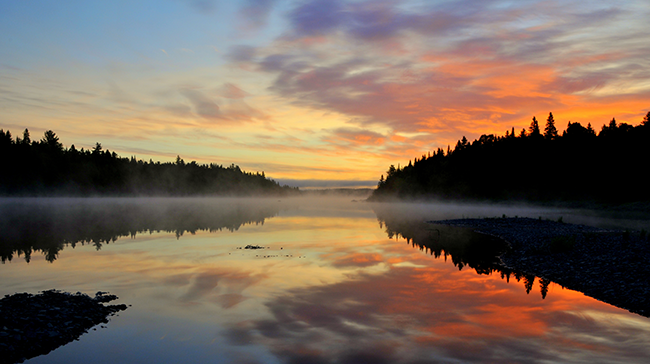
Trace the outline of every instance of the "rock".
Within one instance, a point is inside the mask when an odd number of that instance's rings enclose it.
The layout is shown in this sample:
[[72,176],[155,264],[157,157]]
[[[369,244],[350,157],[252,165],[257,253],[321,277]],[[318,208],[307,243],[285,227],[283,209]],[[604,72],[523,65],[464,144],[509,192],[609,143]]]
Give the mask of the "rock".
[[36,295],[25,293],[18,293],[6,296],[0,300],[0,328],[0,358],[3,363],[19,363],[27,359],[47,353],[78,338],[94,326],[108,321],[108,317],[126,309],[126,305],[106,305],[102,304],[118,298],[113,295],[109,295],[105,292],[99,292],[94,299],[82,293],[71,294],[53,290],[48,290]]

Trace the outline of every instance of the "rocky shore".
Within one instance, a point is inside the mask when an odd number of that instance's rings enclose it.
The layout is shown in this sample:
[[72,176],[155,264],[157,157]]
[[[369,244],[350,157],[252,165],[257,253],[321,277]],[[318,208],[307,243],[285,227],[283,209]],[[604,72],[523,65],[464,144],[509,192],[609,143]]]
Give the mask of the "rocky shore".
[[4,363],[20,363],[27,359],[46,354],[59,347],[79,338],[83,334],[96,325],[108,322],[109,317],[127,308],[125,304],[115,305],[103,305],[118,298],[105,292],[97,292],[94,298],[80,293],[72,294],[53,290],[49,290],[36,295],[21,293],[6,296],[0,300],[0,361]]
[[500,218],[430,221],[432,223],[471,228],[477,232],[501,238],[507,242],[510,248],[500,258],[505,267],[551,280],[567,288],[582,292],[588,296],[650,318],[650,242],[645,231],[638,232],[607,230],[592,227],[538,219],[504,217]]

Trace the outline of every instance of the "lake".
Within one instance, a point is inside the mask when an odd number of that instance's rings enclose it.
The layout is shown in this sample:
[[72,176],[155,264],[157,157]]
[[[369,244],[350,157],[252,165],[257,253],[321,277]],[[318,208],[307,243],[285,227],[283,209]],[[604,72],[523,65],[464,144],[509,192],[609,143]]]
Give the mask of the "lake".
[[318,199],[247,199],[225,198],[159,199],[1,199],[0,207],[1,295],[54,289],[91,294],[105,290],[120,297],[114,302],[132,305],[101,328],[89,331],[77,340],[25,363],[414,363],[504,362],[645,363],[650,357],[650,320],[522,272],[508,271],[496,265],[495,255],[503,248],[502,242],[461,229],[428,224],[424,221],[467,217],[524,216],[615,228],[647,228],[647,220],[602,217],[598,213],[535,207],[465,205],[459,204],[373,204],[331,197]]

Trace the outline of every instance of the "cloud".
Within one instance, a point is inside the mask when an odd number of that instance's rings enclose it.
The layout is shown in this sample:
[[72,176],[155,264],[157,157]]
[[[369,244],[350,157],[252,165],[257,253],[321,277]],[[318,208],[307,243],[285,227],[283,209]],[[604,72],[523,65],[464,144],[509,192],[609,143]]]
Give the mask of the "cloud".
[[315,0],[304,2],[297,6],[289,15],[290,22],[295,32],[302,36],[311,36],[325,34],[337,28],[340,24],[344,24],[346,15],[344,9],[344,5],[342,1],[336,0]]
[[239,12],[240,17],[243,19],[245,29],[256,30],[265,27],[267,23],[267,19],[277,0],[246,0]]
[[[429,35],[433,34],[442,35],[450,31],[462,28],[466,24],[474,19],[467,14],[460,15],[440,10],[420,9],[416,12],[408,12],[397,8],[397,3],[392,1],[377,2],[367,1],[352,5],[350,11],[350,21],[347,28],[347,32],[354,37],[363,41],[382,40],[396,36],[405,31],[412,31],[422,34]],[[461,9],[460,5],[454,10]]]
[[252,121],[256,119],[265,119],[269,117],[266,114],[259,110],[252,107],[240,98],[235,98],[237,99],[232,99],[224,103],[223,115],[225,119],[236,122],[248,122]]
[[207,97],[201,92],[197,90],[191,89],[181,89],[180,93],[188,99],[192,105],[195,113],[203,118],[212,120],[221,118],[221,114],[219,106],[215,102],[211,100]]
[[372,131],[355,128],[338,128],[332,132],[332,136],[327,136],[323,138],[332,143],[338,143],[342,142],[347,144],[366,145],[383,145],[386,140],[385,136]]
[[285,72],[294,73],[291,71],[299,71],[310,67],[307,62],[297,63],[294,61],[295,57],[290,55],[282,54],[272,54],[267,56],[261,61],[259,63],[261,70],[269,72],[279,71],[280,72]]
[[[619,27],[630,14],[626,9],[611,6],[593,9],[576,2],[557,4],[530,1],[504,7],[501,1],[468,1],[409,7],[394,1],[315,1],[300,2],[288,15],[291,29],[273,45],[257,49],[259,71],[277,75],[270,90],[301,106],[335,112],[348,116],[349,123],[367,129],[386,126],[396,132],[425,132],[441,146],[454,143],[462,134],[472,138],[484,133],[501,133],[511,127],[525,126],[532,115],[551,110],[560,115],[579,100],[586,100],[596,93],[601,94],[632,85],[648,77],[638,65],[647,63],[648,47],[626,46],[623,52],[616,51],[622,42],[630,42],[617,32],[605,32],[599,27]],[[630,27],[625,33],[638,44],[639,35]],[[325,39],[318,42],[299,42],[314,37]],[[346,133],[340,132],[338,141],[344,140]],[[355,140],[350,133],[348,142]],[[632,49],[639,53],[630,56]]]
[[230,47],[225,57],[228,60],[232,62],[247,62],[252,61],[256,54],[256,48],[252,46],[244,45],[236,45],[231,47]]
[[[235,123],[250,122],[256,119],[263,119],[267,118],[266,114],[250,106],[243,100],[248,94],[234,84],[226,83],[214,93],[222,97],[221,102],[221,106],[211,97],[207,96],[208,92],[193,88],[183,88],[179,90],[180,94],[184,96],[189,102],[193,113],[203,119],[213,122],[217,121],[221,123]],[[188,108],[178,104],[166,105],[165,109],[174,113],[180,116],[187,116]]]
[[232,99],[240,99],[244,98],[249,95],[249,94],[237,86],[231,83],[226,83],[220,88],[219,92],[222,97]]
[[357,2],[315,0],[304,2],[294,8],[289,17],[294,37],[308,37],[331,34],[341,30],[348,36],[361,41],[384,40],[395,36],[404,31],[413,31],[423,34],[435,34],[442,35],[449,31],[462,28],[466,24],[473,22],[473,13],[478,13],[484,2],[469,1],[466,6],[460,5],[445,8],[441,6],[435,9],[419,7],[409,12],[399,7],[400,3],[395,1],[365,1]]
[[[102,66],[89,61],[111,51],[87,50],[92,57],[61,58],[44,68],[18,48],[0,74],[0,107],[8,110],[2,127],[51,129],[54,124],[59,134],[77,137],[69,143],[92,145],[88,137],[120,135],[128,139],[123,130],[160,145],[178,142],[179,153],[188,148],[199,154],[187,135],[204,135],[204,149],[213,135],[228,136],[234,144],[221,140],[219,155],[238,160],[237,154],[247,149],[270,150],[279,164],[293,164],[295,170],[277,176],[297,178],[300,165],[316,166],[313,177],[302,172],[303,178],[324,179],[335,170],[327,165],[346,166],[345,177],[364,179],[412,157],[451,144],[464,135],[471,140],[485,134],[527,127],[533,115],[547,115],[551,110],[562,127],[569,120],[598,127],[615,116],[621,122],[638,123],[647,111],[650,88],[650,50],[645,29],[649,4],[639,0],[622,2],[463,0],[459,1],[343,0],[311,0],[284,2],[273,0],[246,0],[228,7],[217,1],[175,0],[189,15],[161,13],[162,20],[148,25],[165,27],[143,52]],[[235,125],[264,122],[254,133],[270,136],[264,141],[245,130],[235,131]],[[244,30],[257,31],[260,37],[246,39],[248,44],[234,44],[240,38],[242,18]],[[308,115],[294,134],[296,114]],[[220,17],[216,28],[212,17],[196,16],[193,11]],[[183,49],[193,50],[193,57],[177,57]],[[293,133],[300,141],[285,139],[281,133]],[[137,48],[138,36],[122,51]],[[67,47],[73,39],[64,38],[59,47]],[[188,26],[181,23],[189,18],[196,21]],[[234,24],[237,34],[228,31]],[[215,54],[211,44],[221,49]],[[12,67],[20,63],[25,69]]]

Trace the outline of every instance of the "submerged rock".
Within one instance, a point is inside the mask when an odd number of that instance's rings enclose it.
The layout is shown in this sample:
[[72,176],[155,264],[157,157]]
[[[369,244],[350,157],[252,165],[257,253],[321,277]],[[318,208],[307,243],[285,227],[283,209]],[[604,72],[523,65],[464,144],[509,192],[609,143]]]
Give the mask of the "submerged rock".
[[48,290],[36,295],[25,293],[18,293],[6,296],[0,300],[0,358],[3,363],[20,363],[27,359],[45,354],[78,338],[94,326],[101,323],[107,323],[109,317],[127,308],[125,304],[115,305],[103,305],[119,297],[103,292],[97,292],[94,298],[82,293],[72,294],[55,290]]

